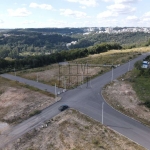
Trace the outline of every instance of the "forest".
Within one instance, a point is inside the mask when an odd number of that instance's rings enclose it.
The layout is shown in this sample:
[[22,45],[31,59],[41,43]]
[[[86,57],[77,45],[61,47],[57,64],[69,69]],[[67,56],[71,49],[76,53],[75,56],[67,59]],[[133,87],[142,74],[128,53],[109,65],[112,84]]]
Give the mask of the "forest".
[[108,51],[108,50],[115,49],[119,47],[120,49],[123,48],[119,45],[117,44],[113,44],[101,43],[103,44],[96,45],[87,49],[88,48],[83,48],[71,50],[56,52],[49,55],[44,55],[30,56],[22,58],[23,59],[6,60],[2,58],[0,58],[0,73],[9,72],[14,70],[14,68],[17,70],[27,69],[31,68],[40,67],[47,65],[53,64],[54,63],[58,63],[60,62],[73,60],[78,58],[82,58],[87,56],[91,54],[96,54]]
[[[23,29],[5,30],[7,31],[0,32],[0,58],[22,59],[24,57],[36,55],[41,55],[50,54],[64,50],[68,50],[80,48],[88,48],[88,47],[103,43],[117,43],[123,47],[124,49],[128,48],[132,48],[142,46],[146,46],[150,45],[150,34],[148,33],[141,32],[131,33],[127,33],[111,34],[103,33],[99,34],[95,32],[91,32],[90,34],[86,35],[82,34],[87,30],[84,28],[48,28],[34,29],[31,28],[27,29]],[[70,46],[67,46],[67,43],[71,43],[72,41],[76,41],[76,44],[70,44]]]

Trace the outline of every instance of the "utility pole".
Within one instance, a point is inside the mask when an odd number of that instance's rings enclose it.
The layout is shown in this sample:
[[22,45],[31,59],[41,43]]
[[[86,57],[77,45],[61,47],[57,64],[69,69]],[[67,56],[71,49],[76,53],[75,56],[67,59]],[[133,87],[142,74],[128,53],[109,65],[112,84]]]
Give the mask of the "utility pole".
[[60,63],[59,65],[59,87],[60,85]]
[[82,72],[82,83],[83,85],[84,76]]
[[83,73],[82,71],[81,80],[81,87],[82,89],[83,81]]
[[55,98],[57,97],[57,93],[56,86],[56,82],[55,84]]
[[111,83],[113,80],[113,66],[112,68],[112,72]]
[[91,83],[91,75],[89,81],[90,79],[90,88],[92,88]]
[[70,86],[70,62],[69,64],[69,88]]
[[16,77],[16,72],[14,67],[14,73]]
[[37,74],[37,83],[38,81],[38,72]]
[[87,77],[87,89],[88,87],[88,75]]
[[130,61],[129,59],[128,66],[128,72],[130,69]]
[[63,87],[64,80],[63,71],[63,65],[62,68],[62,74],[61,72],[62,78],[62,89]]
[[66,91],[66,79],[64,77],[64,88]]
[[78,85],[78,61],[77,63],[77,87]]
[[87,75],[88,73],[88,60],[87,62]]
[[103,112],[104,102],[102,102],[102,125],[103,123]]

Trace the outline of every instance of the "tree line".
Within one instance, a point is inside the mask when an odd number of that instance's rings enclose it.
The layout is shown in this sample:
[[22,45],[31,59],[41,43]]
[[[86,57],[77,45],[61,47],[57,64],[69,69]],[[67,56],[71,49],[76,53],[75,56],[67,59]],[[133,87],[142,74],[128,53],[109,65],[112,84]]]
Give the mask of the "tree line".
[[132,48],[142,46],[146,46],[150,45],[150,33],[138,32],[130,33],[132,32],[127,32],[123,33],[113,34],[103,33],[99,34],[91,33],[87,35],[83,35],[79,34],[72,35],[72,37],[77,38],[79,39],[77,44],[69,46],[71,47],[69,48],[76,48],[87,47],[92,45],[96,45],[104,42],[111,43],[117,43],[121,45],[124,49],[128,48]]
[[72,41],[77,40],[74,38],[70,38],[72,37],[63,35],[65,36],[58,34],[45,34],[34,32],[18,32],[15,34],[9,33],[9,32],[4,36],[2,33],[0,36],[0,57],[3,58],[9,57],[13,59],[19,58],[19,54],[22,53],[26,52],[33,53],[41,53],[45,54],[47,52],[51,53],[54,52],[67,49],[66,44],[66,43],[70,43]]
[[58,63],[60,62],[73,60],[79,58],[87,57],[90,54],[96,54],[100,53],[105,52],[112,49],[116,49],[116,47],[120,47],[120,49],[122,48],[119,44],[113,43],[114,44],[101,43],[103,44],[96,45],[87,49],[87,48],[76,49],[72,50],[66,50],[59,52],[53,53],[49,55],[42,55],[32,56],[26,57],[22,59],[18,59],[12,60],[11,61],[0,58],[0,73],[9,72],[14,70],[14,68],[17,70],[33,68],[40,67],[47,65],[53,64],[54,63]]

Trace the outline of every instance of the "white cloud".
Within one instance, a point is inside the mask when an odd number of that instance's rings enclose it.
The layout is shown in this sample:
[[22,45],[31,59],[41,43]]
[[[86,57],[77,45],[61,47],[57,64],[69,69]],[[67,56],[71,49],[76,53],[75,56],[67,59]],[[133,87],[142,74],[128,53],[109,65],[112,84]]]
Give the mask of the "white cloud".
[[79,3],[81,5],[88,7],[94,7],[98,5],[97,0],[66,0],[69,2]]
[[144,23],[150,24],[149,21],[150,23],[150,11],[148,12],[147,12],[144,14],[143,15],[141,18],[141,23],[146,24]]
[[76,27],[78,24],[78,22],[72,22],[74,21],[70,22],[62,20],[50,19],[45,22],[42,22],[36,23],[37,27],[56,27],[60,28],[65,27]]
[[146,17],[149,17],[150,19],[150,11],[148,12],[147,12],[142,16]]
[[137,9],[128,5],[120,4],[115,4],[113,5],[107,6],[107,10],[108,9],[113,12],[115,12],[121,14],[125,14],[133,12]]
[[4,23],[4,21],[0,19],[0,24],[3,23]]
[[87,14],[83,12],[79,11],[74,11],[70,9],[60,9],[61,14],[60,12],[60,14],[66,16],[71,16],[79,18],[83,18],[87,17]]
[[150,18],[143,18],[142,21],[146,22],[150,22]]
[[53,8],[51,5],[47,4],[42,4],[32,3],[28,6],[32,8],[37,8],[49,10],[52,10]]
[[114,0],[103,0],[101,1],[108,2],[114,2]]
[[35,21],[31,20],[32,21],[27,20],[21,23],[24,24],[32,24],[37,23]]
[[85,9],[86,9],[86,6],[80,6],[80,8]]
[[107,9],[107,10],[103,12],[98,14],[97,17],[99,18],[103,18],[118,17],[120,15],[128,14],[132,13],[136,11],[136,8],[131,6],[128,4],[126,3],[132,2],[139,1],[137,0],[104,0],[102,1],[109,2],[113,2],[115,3],[106,7]]
[[105,18],[114,17],[118,16],[118,14],[116,13],[114,13],[108,10],[106,11],[105,11],[101,13],[100,12],[97,16],[97,18]]
[[61,20],[50,19],[49,21],[48,19],[48,23],[50,27],[61,27],[68,26],[68,22]]
[[123,23],[126,25],[129,25],[130,23],[130,26],[142,26],[149,27],[150,25],[150,12],[147,12],[140,17],[135,16],[133,15],[134,16],[129,16],[125,19],[124,19]]
[[29,11],[25,8],[19,8],[15,10],[11,9],[9,9],[7,10],[10,16],[19,17],[25,17],[31,15],[31,12]]
[[113,19],[107,18],[109,19],[102,19],[98,20],[98,25],[101,26],[108,26],[106,27],[111,26],[118,26],[120,22],[117,21],[119,20]]
[[136,3],[142,0],[102,0],[105,2],[113,2],[117,4],[127,4]]
[[27,6],[27,4],[22,4],[22,6]]
[[130,21],[134,22],[135,20],[135,22],[139,20],[140,19],[136,16],[129,16],[126,18],[129,22]]
[[120,3],[121,4],[126,3],[130,4],[131,3],[135,3],[139,1],[140,0],[115,0],[115,3]]
[[130,20],[137,20],[139,18],[136,16],[129,16],[125,19]]

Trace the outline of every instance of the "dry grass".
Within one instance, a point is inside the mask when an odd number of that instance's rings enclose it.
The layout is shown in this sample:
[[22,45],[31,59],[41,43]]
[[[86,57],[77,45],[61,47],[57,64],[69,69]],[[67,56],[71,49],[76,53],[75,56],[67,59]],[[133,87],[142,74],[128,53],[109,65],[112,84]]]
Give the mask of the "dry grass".
[[[14,149],[21,150],[25,150],[29,149],[36,150],[83,150],[116,150],[144,150],[144,148],[138,145],[124,137],[115,132],[108,128],[102,125],[98,122],[93,120],[86,116],[74,110],[68,110],[64,112],[55,117],[43,126],[45,126],[45,128],[40,128],[40,127],[28,133],[22,137],[12,144],[8,145],[7,148],[3,149],[4,150],[16,150]],[[45,125],[48,125],[47,128]]]
[[48,94],[45,92],[41,92],[41,91],[34,88],[29,87],[27,88],[26,89],[26,85],[21,84],[15,81],[11,81],[0,77],[0,121],[2,122],[6,122],[11,124],[15,124],[20,122],[26,119],[36,110],[41,110],[53,103],[55,102],[54,96],[53,98],[51,95],[52,94]]
[[73,64],[75,65],[60,66],[60,71],[59,69],[59,65],[57,64],[47,66],[38,68],[30,69],[22,71],[17,71],[17,75],[25,78],[37,81],[37,77],[39,82],[42,82],[54,86],[55,84],[60,87],[67,88],[73,88],[90,79],[109,70],[112,67],[91,67],[89,64],[87,68],[86,63],[91,64],[99,64],[101,65],[106,64],[115,65],[124,63],[131,59],[136,57],[140,54],[144,52],[150,51],[150,47],[142,47],[144,48],[139,48],[124,50],[113,50],[103,53],[99,54],[91,55],[85,58],[83,58],[77,59],[68,63]]
[[[127,73],[112,83],[106,85],[102,93],[105,99],[111,106],[125,114],[149,126],[150,126],[150,109],[143,105],[141,105],[142,102],[136,92],[135,92],[133,87],[132,87],[135,82],[132,82],[133,78],[135,78],[135,76],[133,74],[134,71]],[[147,83],[147,80],[144,81]],[[147,93],[149,94],[149,90]],[[123,78],[123,82],[122,80]],[[136,86],[138,86],[137,84]]]

